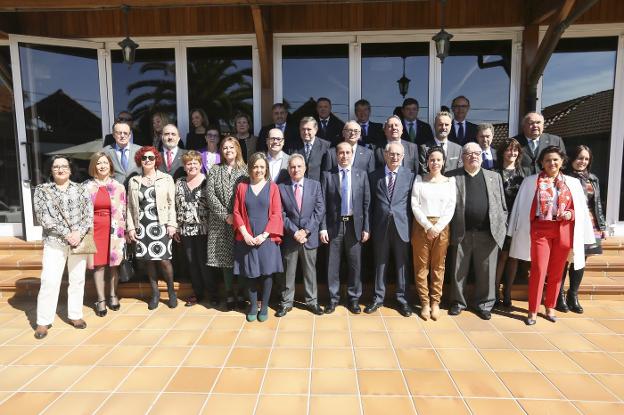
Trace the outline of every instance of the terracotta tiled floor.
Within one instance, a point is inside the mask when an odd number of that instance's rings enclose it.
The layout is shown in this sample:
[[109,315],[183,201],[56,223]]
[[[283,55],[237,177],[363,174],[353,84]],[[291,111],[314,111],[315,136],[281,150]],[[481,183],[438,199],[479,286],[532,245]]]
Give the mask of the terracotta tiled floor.
[[271,317],[266,323],[246,323],[243,314],[223,312],[201,306],[171,310],[162,305],[152,313],[141,300],[123,299],[121,310],[99,319],[86,307],[87,330],[75,330],[58,317],[46,340],[36,341],[28,320],[34,315],[34,301],[0,299],[0,414],[173,414],[337,414],[341,415],[412,414],[624,414],[624,301],[593,300],[584,302],[585,315],[565,314],[555,325],[540,318],[536,326],[526,327],[521,320],[526,304],[518,301],[512,317],[495,315],[491,321],[482,321],[468,311],[453,319],[445,314],[438,322],[424,322],[416,317],[404,318],[388,307],[372,315],[352,316],[341,306],[333,315],[317,317],[298,309],[281,319]]

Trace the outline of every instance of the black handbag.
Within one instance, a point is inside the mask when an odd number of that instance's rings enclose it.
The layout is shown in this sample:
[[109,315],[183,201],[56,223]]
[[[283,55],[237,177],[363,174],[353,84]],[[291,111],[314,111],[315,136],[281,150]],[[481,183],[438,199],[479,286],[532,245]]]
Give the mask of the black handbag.
[[126,245],[124,249],[124,257],[119,267],[119,281],[123,283],[129,281],[135,277],[134,262],[133,264],[134,254],[133,249]]

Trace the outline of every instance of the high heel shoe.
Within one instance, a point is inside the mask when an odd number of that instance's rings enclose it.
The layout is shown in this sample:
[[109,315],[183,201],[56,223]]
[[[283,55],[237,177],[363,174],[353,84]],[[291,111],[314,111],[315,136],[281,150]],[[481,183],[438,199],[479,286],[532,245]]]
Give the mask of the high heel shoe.
[[[95,314],[99,317],[104,317],[107,313],[106,305],[105,300],[100,300],[102,301],[96,301],[94,304],[94,308]],[[104,304],[104,308],[102,309],[98,308],[100,304]]]
[[[107,307],[113,311],[117,311],[120,309],[120,305],[118,297],[115,295],[111,295],[113,296],[110,296],[107,302]],[[117,303],[115,304],[112,303],[113,298],[117,300]]]
[[167,304],[169,308],[173,308],[172,309],[177,307],[178,303],[177,297],[175,291],[171,290],[169,290],[168,293],[169,298]]
[[159,304],[160,298],[160,296],[158,295],[153,295],[148,303],[148,310],[153,310],[157,308]]

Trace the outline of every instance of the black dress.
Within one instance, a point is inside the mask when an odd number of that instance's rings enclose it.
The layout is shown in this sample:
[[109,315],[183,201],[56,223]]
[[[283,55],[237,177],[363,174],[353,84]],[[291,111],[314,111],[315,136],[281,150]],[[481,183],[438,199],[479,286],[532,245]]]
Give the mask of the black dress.
[[[283,267],[280,250],[277,244],[268,237],[260,246],[249,246],[243,241],[236,241],[235,247],[234,274],[249,278],[256,278],[269,275],[283,271]],[[262,233],[266,228],[268,221],[270,198],[270,184],[268,181],[256,197],[250,185],[245,195],[245,204],[253,237]]]
[[205,134],[200,134],[193,132],[189,132],[186,137],[186,149],[199,151],[205,148],[206,146]]

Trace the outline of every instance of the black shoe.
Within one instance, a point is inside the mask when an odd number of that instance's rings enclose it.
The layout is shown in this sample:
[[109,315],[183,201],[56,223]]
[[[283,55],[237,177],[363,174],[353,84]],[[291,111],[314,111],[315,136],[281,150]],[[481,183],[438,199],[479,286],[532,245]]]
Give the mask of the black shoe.
[[232,311],[237,308],[237,304],[236,300],[232,298],[228,298],[227,300],[226,298],[226,308],[228,311]]
[[528,316],[525,320],[525,324],[528,326],[531,326],[536,324],[536,319],[528,318]]
[[354,302],[349,303],[348,307],[347,307],[350,312],[354,314],[359,314],[361,313],[361,309],[357,301],[352,301]]
[[157,308],[159,304],[160,298],[159,296],[153,296],[148,303],[148,310],[153,310]]
[[378,310],[379,308],[383,306],[383,303],[380,303],[374,302],[365,307],[364,312],[364,313],[369,314],[371,314]]
[[451,307],[448,312],[448,314],[452,316],[456,316],[460,314],[463,310],[459,304],[460,303],[454,303]]
[[584,311],[583,307],[580,304],[578,300],[578,295],[574,294],[569,291],[568,292],[566,296],[566,302],[569,309],[571,311],[578,314],[582,314]]
[[557,321],[557,317],[555,315],[549,316],[551,315],[545,315],[545,319],[551,322],[555,323]]
[[504,298],[502,302],[502,306],[503,308],[508,310],[512,308],[513,308],[512,301],[510,298]]
[[557,299],[557,304],[556,302],[555,310],[556,310],[563,313],[567,313],[569,310],[568,306],[566,303],[565,298],[563,292],[563,290],[561,290],[560,294]]
[[50,325],[46,326],[37,326],[36,331],[35,329],[34,337],[37,339],[42,339],[46,337],[48,333],[48,328],[52,326]]
[[334,303],[330,303],[326,305],[324,311],[325,314],[330,314],[334,312],[336,308],[335,304]]
[[[115,295],[108,298],[107,304],[108,308],[112,310],[113,311],[117,311],[120,309],[120,305],[118,297]],[[113,301],[113,298],[117,300],[116,304],[113,304],[112,299]]]
[[171,293],[170,292],[168,301],[167,303],[169,308],[173,308],[172,309],[177,307],[178,303],[177,297],[175,293]]
[[280,306],[276,312],[275,315],[277,317],[283,317],[289,312],[292,310],[292,306]]
[[403,304],[399,306],[398,310],[400,314],[404,317],[409,317],[412,315],[412,311],[410,306],[407,304]]
[[187,298],[185,302],[185,307],[191,307],[197,304],[198,302],[198,300],[196,296],[191,296]]
[[211,307],[215,308],[219,306],[220,302],[220,301],[218,297],[214,297],[210,299],[210,303]]
[[[100,317],[104,317],[107,313],[106,304],[105,300],[101,300],[94,303],[94,309],[96,316]],[[104,304],[104,308],[102,309],[98,308],[100,304]]]
[[236,307],[240,310],[246,310],[248,307],[248,303],[247,301],[243,299],[239,299],[237,302]]
[[491,312],[487,310],[477,310],[476,313],[481,319],[486,320],[490,320],[491,318]]
[[310,312],[316,315],[320,315],[324,314],[323,310],[321,308],[318,304],[311,304],[313,305],[308,305],[307,307]]

